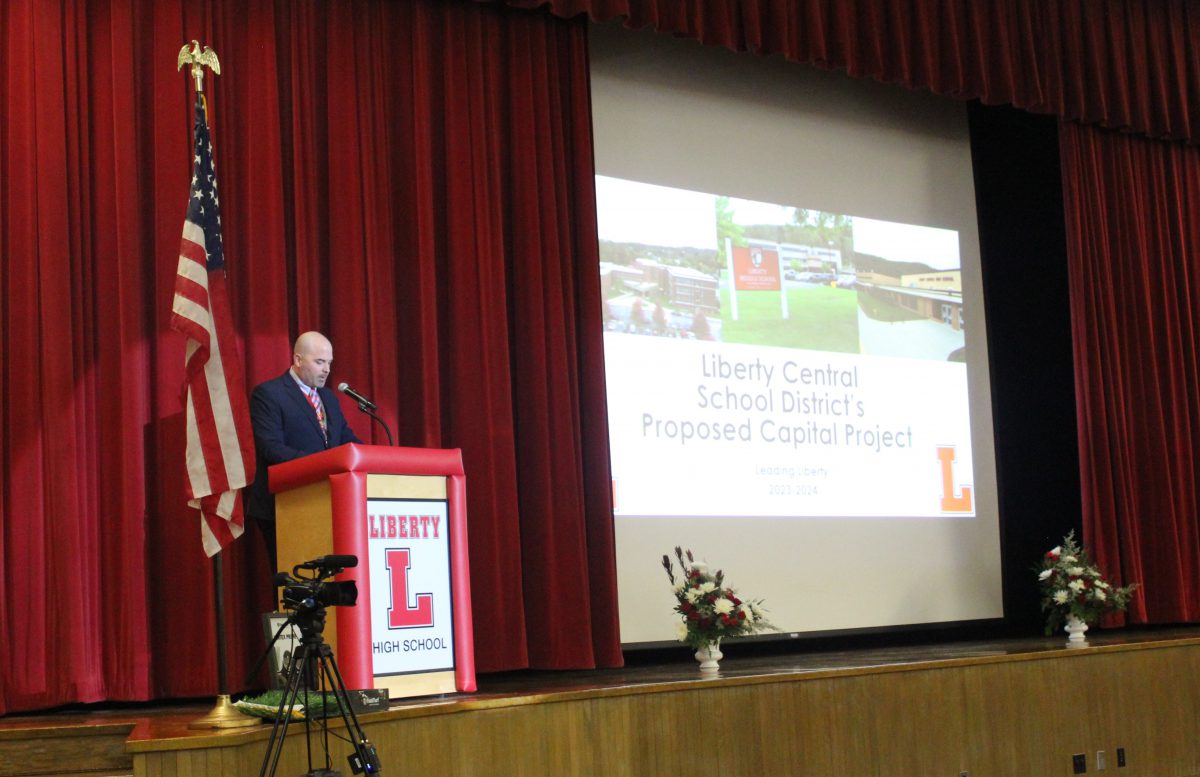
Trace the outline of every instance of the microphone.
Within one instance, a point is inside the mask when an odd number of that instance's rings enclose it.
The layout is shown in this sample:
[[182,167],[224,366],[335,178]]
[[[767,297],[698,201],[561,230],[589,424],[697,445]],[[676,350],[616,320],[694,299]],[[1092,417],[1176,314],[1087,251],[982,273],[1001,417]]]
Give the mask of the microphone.
[[315,570],[322,569],[331,569],[336,568],[340,569],[357,567],[358,563],[357,556],[348,554],[346,555],[326,555],[297,565],[297,569]]
[[376,404],[350,387],[347,383],[343,382],[337,386],[337,390],[356,400],[359,410],[367,414],[382,426],[387,436],[389,445],[394,445],[392,435],[385,422],[377,415],[372,411],[377,408]]
[[356,401],[361,408],[373,410],[377,408],[376,404],[350,387],[348,383],[342,382],[337,387],[338,391],[342,392]]

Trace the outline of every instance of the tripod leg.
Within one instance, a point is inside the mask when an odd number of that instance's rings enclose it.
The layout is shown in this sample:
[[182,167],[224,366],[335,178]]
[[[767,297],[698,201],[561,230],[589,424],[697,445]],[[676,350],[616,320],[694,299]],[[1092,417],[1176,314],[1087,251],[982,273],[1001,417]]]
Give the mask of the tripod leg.
[[303,677],[304,667],[308,660],[309,646],[302,644],[294,649],[290,657],[283,694],[279,705],[260,772],[260,777],[274,776],[277,766]]
[[351,740],[355,755],[350,761],[355,773],[378,774],[381,769],[376,750],[367,738],[350,703],[348,693],[331,648],[322,643],[319,653],[320,671],[329,679],[329,684],[337,701],[341,717]]

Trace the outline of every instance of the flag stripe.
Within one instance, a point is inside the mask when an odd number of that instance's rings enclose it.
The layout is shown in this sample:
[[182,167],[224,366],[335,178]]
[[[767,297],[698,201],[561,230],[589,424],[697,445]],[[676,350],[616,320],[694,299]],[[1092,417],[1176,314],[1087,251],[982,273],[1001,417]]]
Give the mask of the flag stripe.
[[203,517],[202,524],[202,540],[207,555],[211,556],[244,533],[244,518],[240,501],[236,498],[237,492],[228,490],[220,495],[190,502],[191,506],[201,509]]
[[[242,488],[249,485],[254,464],[253,449],[246,454],[246,444],[253,437],[238,435],[235,418],[249,418],[249,409],[239,362],[237,358],[221,359],[219,353],[206,364],[210,394],[218,411],[216,416],[220,443],[228,480],[232,488]],[[228,315],[215,317],[216,331],[212,340],[214,351],[221,351],[220,343],[235,343],[231,320]],[[228,303],[225,286],[221,284],[212,291],[213,305],[218,309],[228,310]],[[233,386],[239,387],[237,391],[230,391]]]
[[203,267],[207,267],[208,258],[204,246],[206,238],[203,227],[196,223],[189,221],[185,221],[181,241],[181,255],[192,259]]
[[176,281],[176,293],[202,306],[207,310],[209,304],[208,271],[204,263],[197,263],[193,259],[180,255]]
[[207,359],[209,334],[208,317],[207,308],[185,297],[176,297],[173,308],[172,327],[188,336],[189,340],[202,350],[198,358]]
[[[201,434],[196,421],[196,416],[193,406],[193,393],[189,387],[185,398],[186,406],[185,420],[186,430],[185,470],[186,478],[186,492],[190,502],[195,500],[195,496],[213,493],[209,482],[208,471],[204,461]],[[194,506],[199,507],[198,500]]]
[[[209,483],[209,493],[219,493],[229,488],[230,484],[225,474],[225,468],[221,456],[221,448],[218,438],[220,432],[205,374],[201,372],[189,381],[190,407],[194,417],[200,444],[198,451],[188,451],[187,456],[189,466],[204,470],[205,475]],[[193,496],[200,497],[208,494],[194,492]]]

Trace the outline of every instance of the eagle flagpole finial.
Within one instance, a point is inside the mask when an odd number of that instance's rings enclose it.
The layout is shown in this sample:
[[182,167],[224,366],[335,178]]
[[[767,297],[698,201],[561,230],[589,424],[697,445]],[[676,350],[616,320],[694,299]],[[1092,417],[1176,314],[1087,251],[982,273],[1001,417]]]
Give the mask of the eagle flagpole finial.
[[220,64],[216,54],[209,46],[202,47],[197,40],[193,40],[188,44],[184,44],[179,53],[177,61],[177,70],[181,70],[186,63],[191,65],[191,75],[195,82],[197,93],[203,93],[204,66],[209,67],[215,75],[220,75]]

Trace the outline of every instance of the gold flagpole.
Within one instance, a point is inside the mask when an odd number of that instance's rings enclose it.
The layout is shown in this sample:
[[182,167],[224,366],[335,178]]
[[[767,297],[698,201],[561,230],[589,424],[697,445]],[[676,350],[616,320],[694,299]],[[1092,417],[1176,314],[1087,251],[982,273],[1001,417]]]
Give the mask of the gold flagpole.
[[[222,554],[218,552],[213,557],[216,616],[216,648],[219,692],[214,708],[207,714],[190,722],[187,727],[194,729],[211,728],[232,728],[257,725],[261,719],[244,714],[233,705],[228,690],[226,677]],[[177,61],[177,70],[181,70],[185,64],[190,64],[190,75],[194,79],[197,96],[203,100],[204,67],[209,67],[215,75],[220,75],[220,65],[216,53],[207,46],[201,47],[198,41],[194,40],[181,48]],[[207,102],[204,109],[207,115]]]

